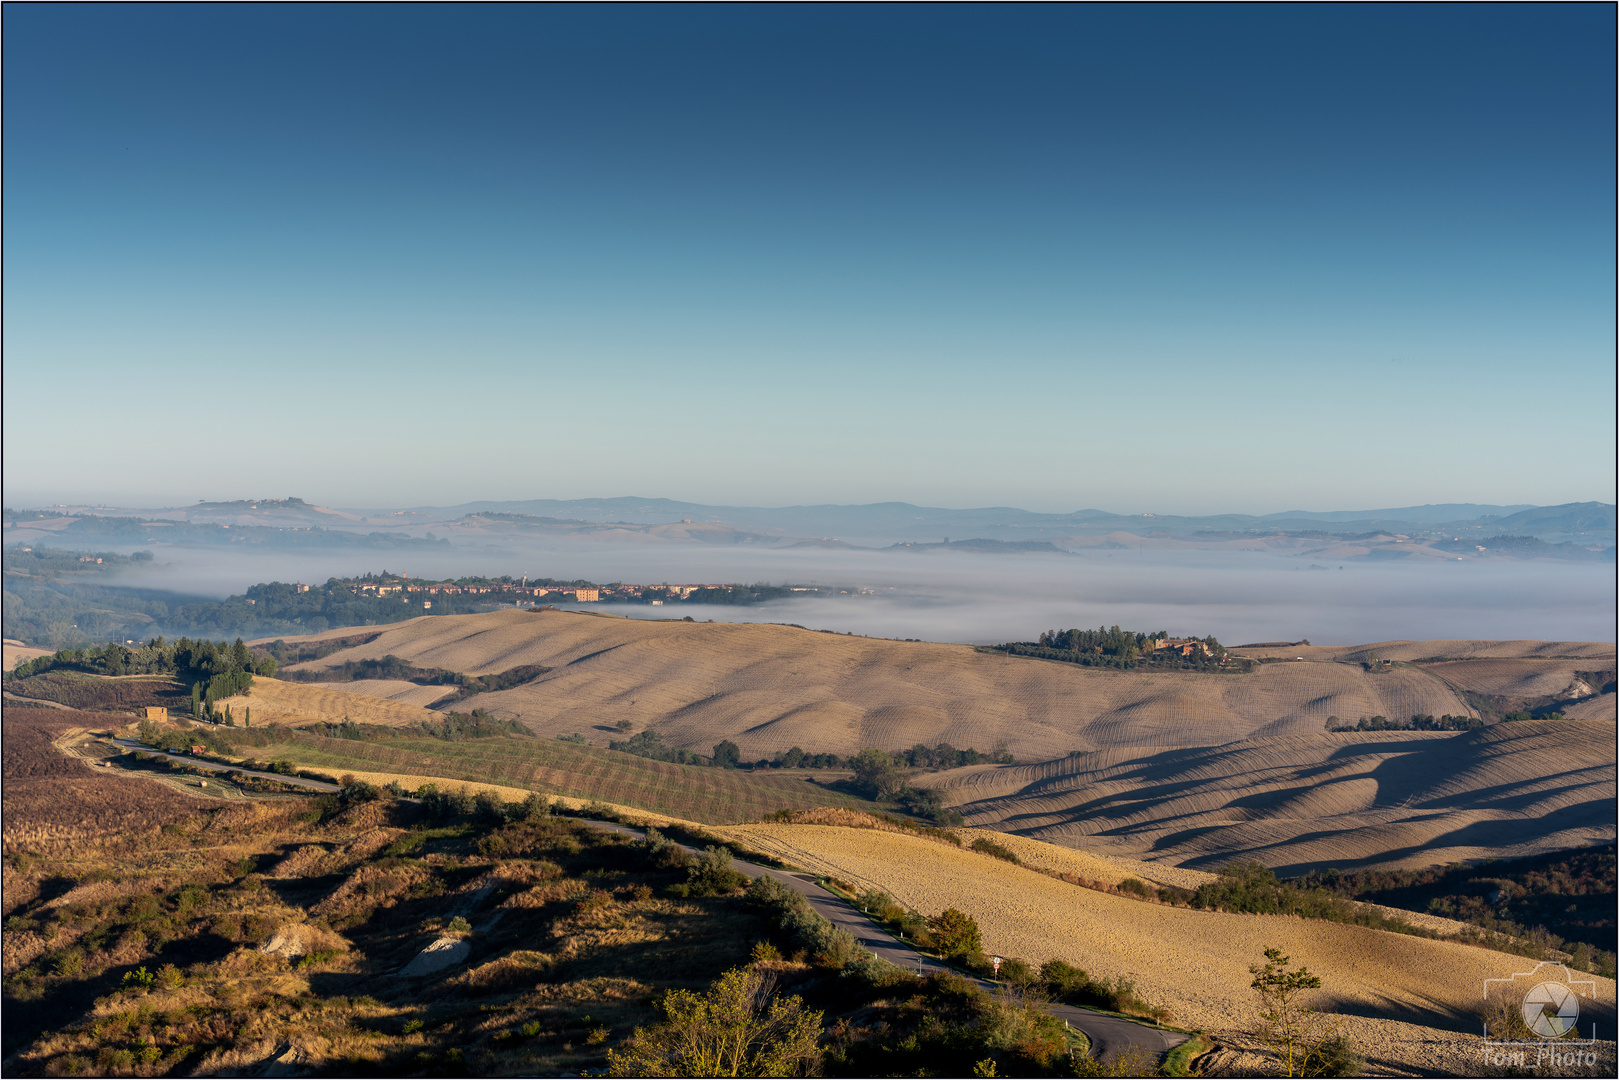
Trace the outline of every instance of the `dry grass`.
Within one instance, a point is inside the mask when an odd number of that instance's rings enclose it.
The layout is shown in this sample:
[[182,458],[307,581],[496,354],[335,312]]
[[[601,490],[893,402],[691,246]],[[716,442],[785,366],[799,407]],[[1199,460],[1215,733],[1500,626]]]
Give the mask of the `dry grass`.
[[523,721],[543,735],[582,733],[600,744],[618,735],[610,727],[625,719],[635,728],[653,727],[674,744],[706,753],[721,738],[737,741],[745,759],[767,758],[796,744],[809,751],[848,754],[871,744],[893,749],[941,741],[986,750],[1002,739],[1021,760],[1054,758],[1074,748],[1211,745],[1251,737],[1322,731],[1328,717],[1464,713],[1467,706],[1444,681],[1412,668],[1373,675],[1359,665],[1373,654],[1401,660],[1435,656],[1613,657],[1613,645],[1596,643],[1496,642],[1394,642],[1370,646],[1254,651],[1319,661],[1264,665],[1251,676],[1120,673],[978,652],[966,646],[902,642],[818,633],[780,626],[593,618],[580,612],[507,612],[419,619],[386,628],[375,641],[300,666],[314,668],[394,654],[420,665],[483,674],[535,663],[554,669],[533,683],[476,698],[474,704]]
[[[396,727],[440,720],[443,714],[426,709],[417,704],[355,689],[362,684],[307,684],[257,677],[249,694],[220,700],[218,708],[230,707],[239,720],[250,707],[254,723],[280,723],[291,725],[321,721],[337,723],[346,718],[362,723]],[[443,697],[444,687],[420,687],[400,681],[386,684],[400,694],[398,687],[409,687],[416,691],[431,690]]]
[[80,760],[60,752],[53,744],[57,738],[82,728],[118,726],[128,717],[50,709],[6,709],[3,728],[3,841],[5,850],[56,851],[78,839],[103,836],[112,831],[139,837],[182,818],[192,808],[180,805],[161,786],[144,781],[103,775]]
[[[470,821],[421,820],[418,805],[384,800],[311,817],[312,801],[295,806],[248,804],[186,816],[174,830],[145,836],[135,859],[120,838],[84,839],[63,855],[6,862],[6,1052],[8,1074],[181,1075],[319,1069],[339,1074],[556,1074],[601,1069],[607,1047],[650,1018],[649,1000],[660,988],[704,986],[726,967],[742,962],[763,928],[739,897],[670,900],[658,894],[682,873],[655,867],[638,847],[564,819],[544,819],[496,828]],[[418,978],[395,977],[425,947],[445,939],[464,960]],[[149,988],[127,984],[123,975],[143,969],[154,977]],[[450,926],[454,915],[470,920],[471,934]]]
[[[726,829],[726,834],[813,871],[884,891],[914,910],[931,914],[952,906],[972,914],[982,928],[985,949],[1037,963],[1058,957],[1093,972],[1119,972],[1135,980],[1145,999],[1168,1006],[1179,1024],[1207,1029],[1223,1039],[1255,1021],[1247,969],[1269,947],[1279,948],[1323,978],[1326,1004],[1341,1017],[1363,1054],[1399,1068],[1465,1074],[1476,1071],[1476,1006],[1484,979],[1509,976],[1534,962],[1486,950],[1319,921],[1206,912],[1145,903],[1081,888],[983,856],[898,833],[805,825],[750,825]],[[1612,1031],[1614,983],[1599,979],[1599,1000],[1589,1011],[1602,1029]]]
[[1236,857],[1252,857],[1290,873],[1330,867],[1416,866],[1489,857],[1512,857],[1614,839],[1615,753],[1612,727],[1590,722],[1525,721],[1464,733],[1353,733],[1247,740],[1213,748],[1109,750],[1038,764],[937,774],[922,781],[941,788],[972,825],[1002,829],[1099,854],[1213,870]]

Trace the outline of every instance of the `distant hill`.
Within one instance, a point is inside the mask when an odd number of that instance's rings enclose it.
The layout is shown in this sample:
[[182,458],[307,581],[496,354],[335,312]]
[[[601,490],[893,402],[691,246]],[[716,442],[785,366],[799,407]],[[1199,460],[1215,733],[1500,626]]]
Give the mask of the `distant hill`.
[[705,543],[791,544],[805,542],[873,547],[989,541],[1036,544],[1119,533],[1150,539],[1205,540],[1216,535],[1232,538],[1292,534],[1327,538],[1383,534],[1452,540],[1501,535],[1528,536],[1542,541],[1608,548],[1616,542],[1616,514],[1614,505],[1591,501],[1553,506],[1442,504],[1373,510],[1289,511],[1265,515],[1121,514],[1095,509],[1045,514],[1011,507],[938,508],[898,502],[764,507],[709,505],[657,498],[621,497],[608,499],[483,501],[444,507],[338,510],[291,499],[200,503],[187,508],[131,509],[86,506],[6,511],[7,540],[33,541],[54,533],[141,534],[139,540],[158,539],[153,530],[189,527],[193,532],[169,537],[193,543],[222,535],[221,529],[256,529],[261,543],[268,532],[317,534],[300,538],[299,546],[335,544],[347,539],[333,534],[352,533],[377,538],[420,536],[429,530],[470,537],[472,530],[592,534],[601,539],[650,538]]
[[829,504],[779,507],[746,507],[700,504],[664,499],[627,497],[591,500],[539,500],[469,503],[451,507],[414,507],[404,514],[449,516],[493,511],[530,514],[587,521],[649,524],[690,518],[694,522],[721,523],[737,529],[764,530],[878,546],[908,542],[942,542],[945,537],[1023,541],[1124,532],[1187,538],[1199,532],[1262,533],[1284,531],[1427,533],[1484,529],[1533,536],[1551,542],[1571,540],[1612,544],[1616,534],[1614,505],[1593,502],[1541,507],[1523,505],[1441,504],[1376,510],[1290,511],[1266,515],[1127,515],[1087,508],[1064,514],[1040,513],[1009,507],[950,509],[893,502],[858,505]]

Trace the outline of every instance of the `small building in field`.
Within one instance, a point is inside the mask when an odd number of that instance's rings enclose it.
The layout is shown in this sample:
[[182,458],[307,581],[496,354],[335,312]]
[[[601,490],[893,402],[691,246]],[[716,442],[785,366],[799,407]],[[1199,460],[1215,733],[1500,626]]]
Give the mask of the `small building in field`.
[[1153,639],[1149,644],[1153,651],[1167,649],[1184,657],[1188,657],[1200,652],[1204,655],[1211,655],[1211,651],[1206,643],[1195,639],[1182,639],[1169,638],[1165,639]]
[[201,755],[206,753],[208,749],[204,746],[198,745],[192,745],[189,752],[193,755]]
[[145,720],[160,722],[166,722],[168,719],[168,708],[159,706],[148,706],[144,708]]

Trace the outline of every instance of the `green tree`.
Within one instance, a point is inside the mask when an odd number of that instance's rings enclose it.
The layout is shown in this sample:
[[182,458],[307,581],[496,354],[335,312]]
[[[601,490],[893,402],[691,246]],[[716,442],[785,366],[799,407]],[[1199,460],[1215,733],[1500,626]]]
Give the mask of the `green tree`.
[[1321,987],[1321,980],[1302,966],[1292,969],[1290,958],[1274,948],[1266,948],[1266,964],[1251,966],[1249,970],[1255,977],[1251,985],[1261,998],[1260,1028],[1254,1033],[1277,1057],[1287,1077],[1334,1075],[1353,1068],[1354,1052],[1337,1028],[1316,1011],[1303,1003],[1304,994]]
[[855,784],[868,798],[879,799],[892,798],[904,789],[905,785],[891,754],[876,748],[867,747],[849,760],[849,767],[853,770]]
[[737,768],[740,762],[740,749],[737,744],[729,740],[724,740],[713,747],[713,766],[724,768]]
[[812,1073],[819,1062],[822,1012],[805,1010],[801,998],[795,995],[784,1000],[771,994],[772,981],[758,970],[738,968],[727,972],[704,994],[672,989],[658,1004],[666,1020],[654,1028],[637,1028],[623,1048],[608,1051],[609,1073],[615,1076],[725,1077],[782,1077]]
[[930,916],[927,921],[929,933],[942,956],[949,957],[965,957],[981,951],[981,935],[975,919],[953,907],[936,916]]

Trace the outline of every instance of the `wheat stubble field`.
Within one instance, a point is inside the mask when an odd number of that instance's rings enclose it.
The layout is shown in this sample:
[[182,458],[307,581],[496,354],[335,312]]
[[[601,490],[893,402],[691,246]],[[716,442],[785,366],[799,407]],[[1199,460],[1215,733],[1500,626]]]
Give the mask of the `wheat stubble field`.
[[[1258,649],[1244,654],[1275,658],[1248,675],[1114,672],[977,651],[970,646],[851,637],[774,625],[638,620],[562,611],[506,611],[480,615],[427,617],[391,626],[370,643],[296,666],[307,671],[393,654],[418,664],[481,675],[533,664],[553,669],[533,682],[476,698],[477,705],[551,736],[579,731],[604,744],[608,727],[622,720],[658,730],[668,742],[706,753],[720,738],[737,741],[745,759],[767,757],[796,745],[810,751],[849,754],[871,744],[895,750],[918,742],[987,749],[1002,741],[1019,760],[1047,760],[1076,749],[1212,746],[1247,738],[1320,733],[1330,717],[1462,714],[1471,711],[1456,686],[1461,669],[1451,663],[1444,679],[1413,665],[1373,673],[1361,663],[1373,656],[1405,662],[1435,657],[1520,659],[1556,669],[1540,682],[1556,682],[1564,669],[1612,666],[1613,646],[1599,643],[1497,642],[1399,642],[1341,648]],[[404,685],[374,688],[382,695],[402,697],[411,692]]]
[[[898,833],[824,826],[742,825],[721,831],[737,840],[811,870],[884,891],[912,909],[931,914],[955,906],[975,916],[983,931],[985,949],[1035,962],[1058,957],[1089,971],[1117,972],[1135,980],[1149,1002],[1170,1008],[1178,1025],[1205,1029],[1240,1046],[1255,1019],[1248,969],[1269,946],[1279,948],[1323,978],[1326,1009],[1339,1015],[1357,1047],[1374,1065],[1441,1075],[1477,1075],[1480,1069],[1477,1007],[1483,981],[1534,967],[1532,961],[1475,947],[1314,920],[1200,911],[1153,904],[1081,888],[985,855]],[[1597,999],[1581,1008],[1611,1038],[1616,990],[1612,980],[1597,979]]]
[[423,696],[430,700],[446,695],[443,686],[423,687],[401,680],[370,680],[364,683],[304,684],[256,676],[250,694],[220,700],[218,707],[230,707],[239,718],[250,708],[253,720],[260,723],[281,723],[294,726],[317,721],[339,722],[345,718],[362,723],[399,727],[440,720],[443,714],[428,709],[417,703]]

